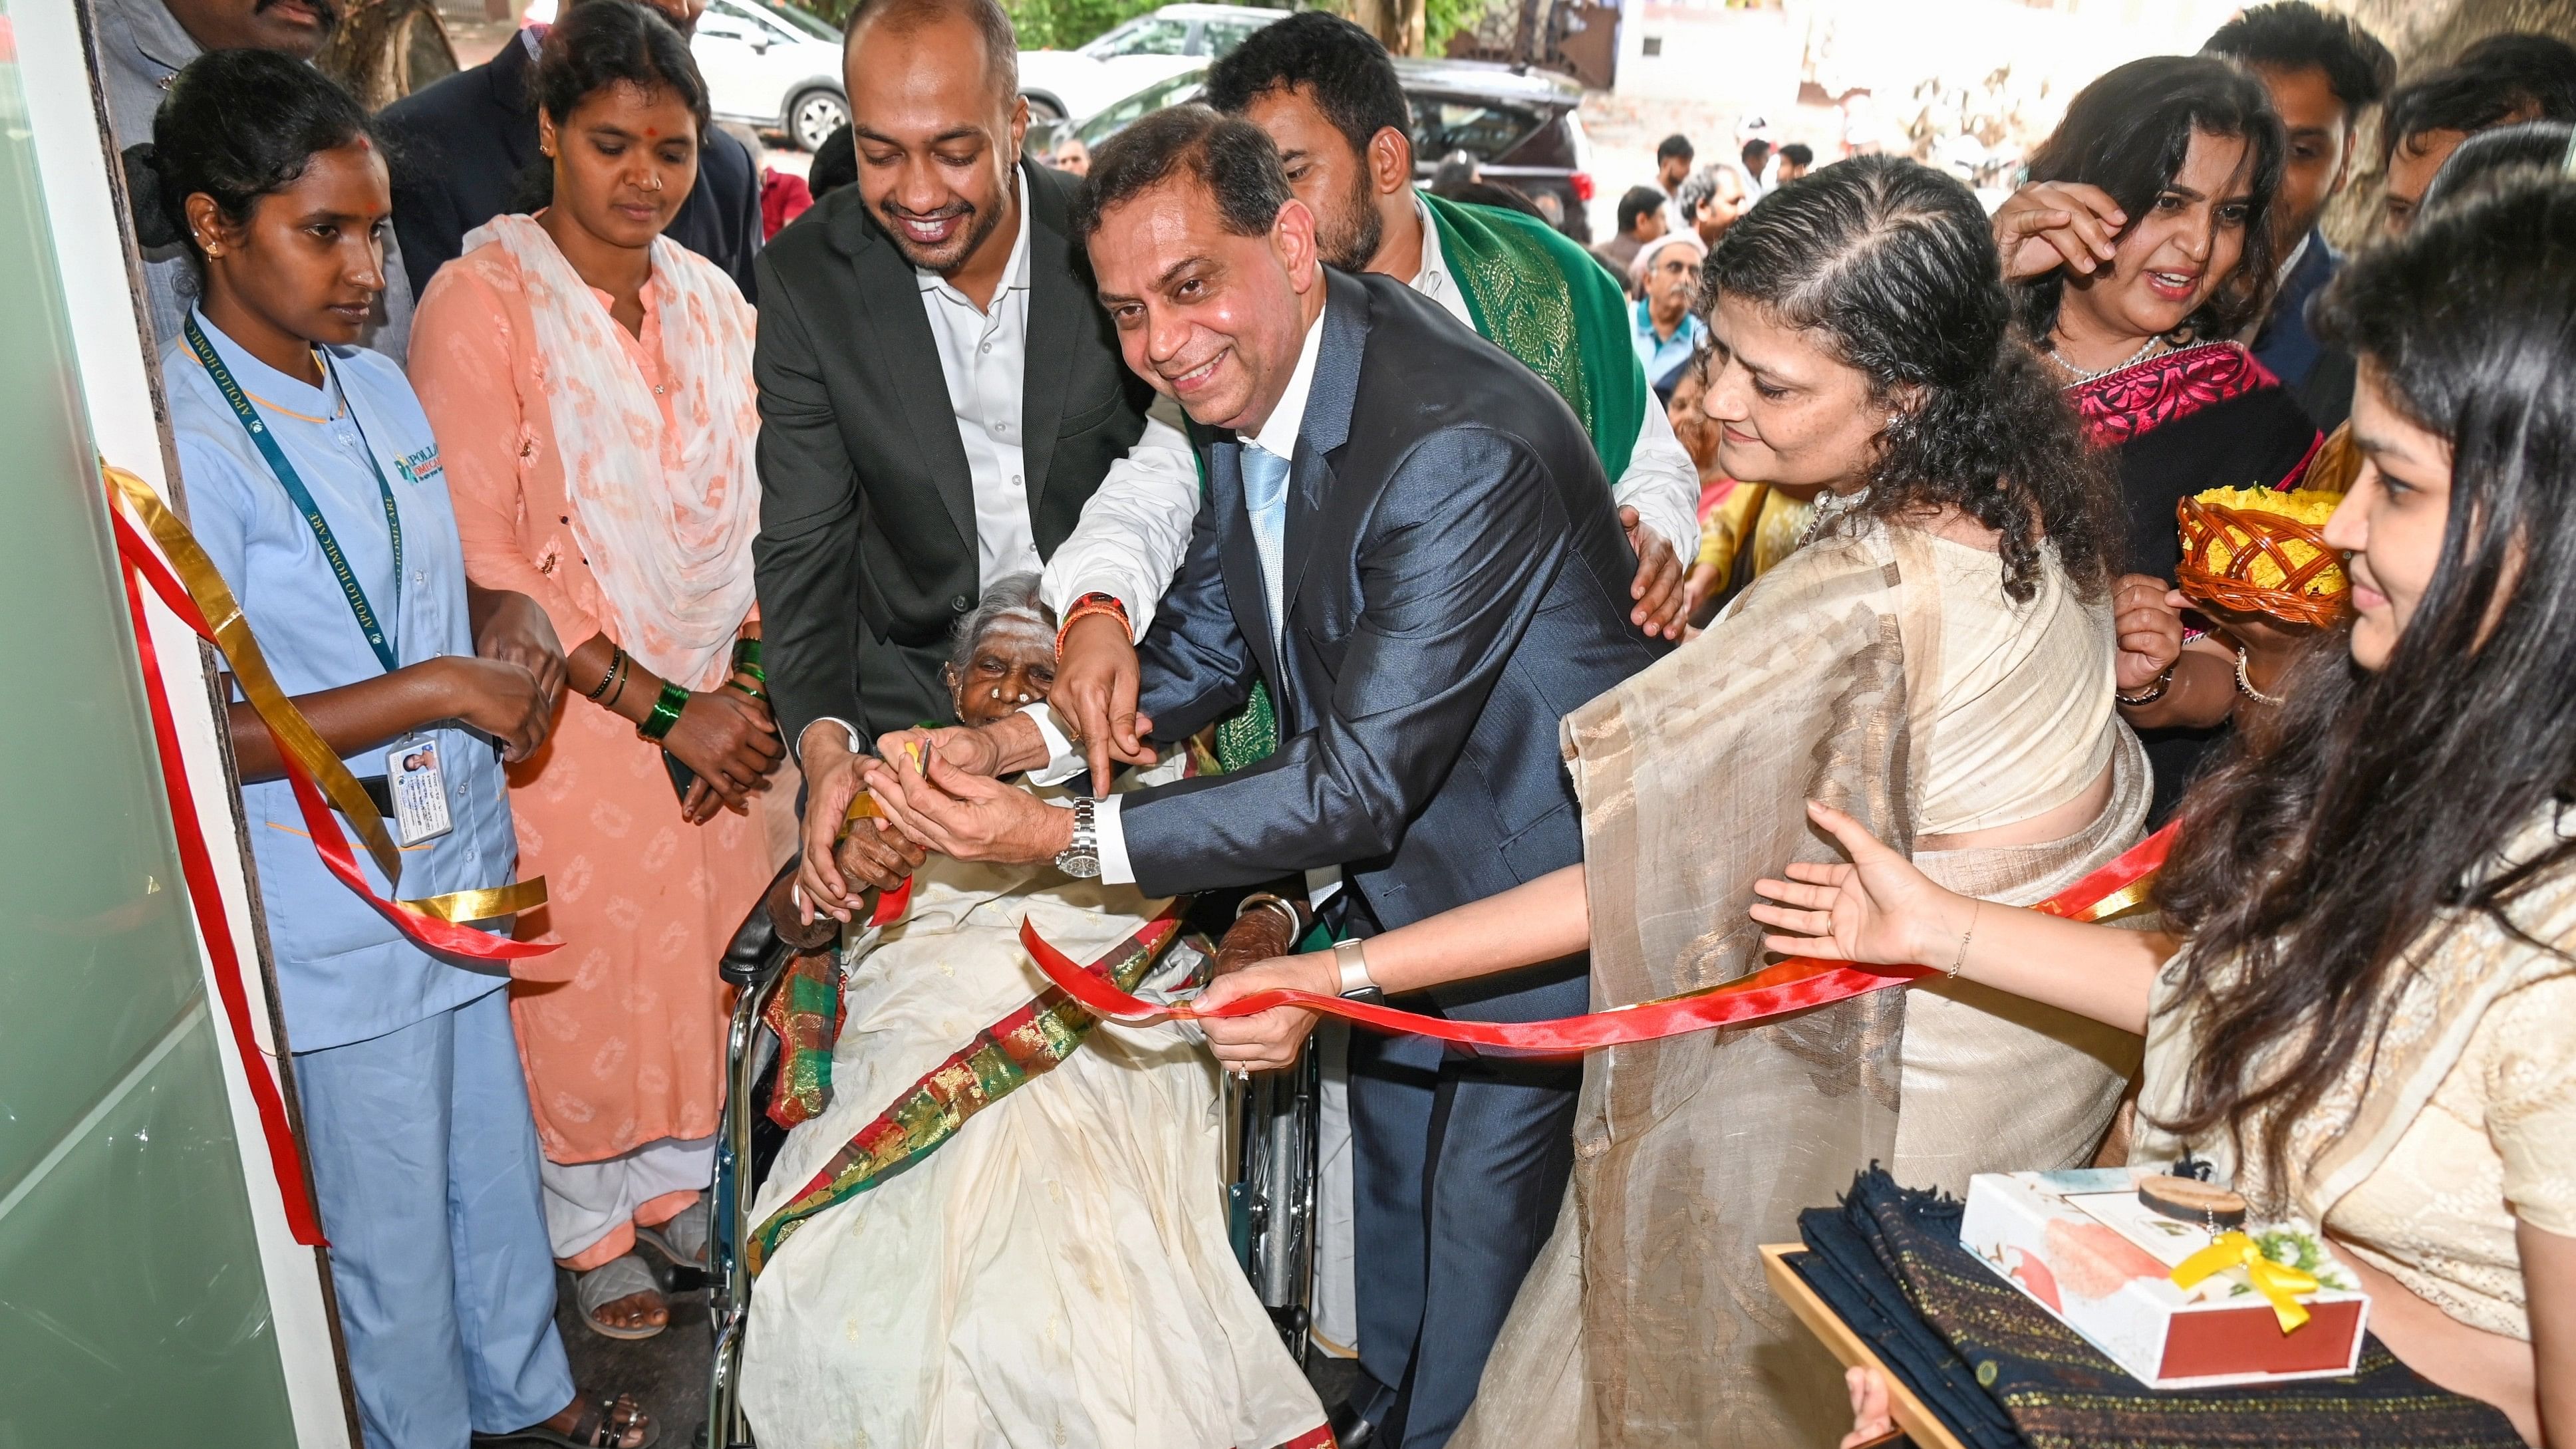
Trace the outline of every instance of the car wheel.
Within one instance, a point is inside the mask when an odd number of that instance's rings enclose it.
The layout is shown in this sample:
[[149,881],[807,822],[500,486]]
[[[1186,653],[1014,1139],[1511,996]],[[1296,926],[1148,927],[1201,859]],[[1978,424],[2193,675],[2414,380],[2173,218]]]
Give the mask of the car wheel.
[[1025,93],[1023,97],[1027,102],[1032,123],[1044,121],[1059,121],[1067,118],[1063,108],[1049,97]]
[[848,124],[848,107],[839,93],[824,88],[802,93],[792,101],[788,110],[788,133],[801,149],[812,153],[836,131]]

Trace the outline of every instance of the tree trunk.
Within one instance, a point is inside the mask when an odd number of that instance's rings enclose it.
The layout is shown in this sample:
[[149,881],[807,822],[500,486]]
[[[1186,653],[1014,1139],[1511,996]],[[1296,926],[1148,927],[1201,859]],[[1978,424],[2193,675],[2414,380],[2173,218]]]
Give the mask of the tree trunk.
[[1351,18],[1378,39],[1393,55],[1418,56],[1424,52],[1426,41],[1426,21],[1425,0],[1352,0]]
[[371,112],[460,69],[434,0],[349,0],[340,23],[316,59],[317,66],[349,89]]

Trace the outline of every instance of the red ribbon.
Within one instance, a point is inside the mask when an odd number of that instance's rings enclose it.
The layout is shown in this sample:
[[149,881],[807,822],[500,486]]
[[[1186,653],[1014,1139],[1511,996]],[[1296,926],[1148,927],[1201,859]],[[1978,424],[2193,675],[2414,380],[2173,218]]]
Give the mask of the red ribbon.
[[[195,806],[137,581],[138,572],[129,558],[124,580],[165,785],[190,902],[211,958],[217,994],[255,1105],[290,1231],[297,1244],[326,1246],[306,1184],[300,1152],[289,1123],[273,1066],[259,1045],[250,1014],[244,966],[222,904],[223,899]],[[125,524],[119,519],[120,554],[124,552]]]
[[[1644,1042],[1717,1027],[1738,1026],[1908,983],[1939,972],[1923,966],[1876,967],[1797,956],[1713,989],[1532,1024],[1456,1021],[1300,990],[1277,988],[1255,992],[1203,1012],[1184,1002],[1163,1008],[1136,998],[1077,965],[1042,939],[1031,921],[1024,919],[1020,939],[1042,971],[1060,988],[1095,1014],[1118,1020],[1233,1018],[1289,1006],[1335,1016],[1381,1032],[1421,1036],[1452,1043],[1538,1054],[1563,1054]],[[2175,831],[2170,824],[2065,891],[2032,908],[2043,913],[2084,920],[2161,868]]]
[[[281,749],[279,757],[312,842],[327,871],[392,923],[401,933],[429,951],[477,960],[505,960],[532,957],[560,949],[560,941],[520,941],[428,915],[375,892],[358,866],[350,843],[313,779],[291,753]],[[119,557],[148,583],[169,610],[202,639],[215,644],[215,634],[185,588],[123,515],[111,508]],[[138,639],[149,654],[148,632],[138,601],[134,616]]]

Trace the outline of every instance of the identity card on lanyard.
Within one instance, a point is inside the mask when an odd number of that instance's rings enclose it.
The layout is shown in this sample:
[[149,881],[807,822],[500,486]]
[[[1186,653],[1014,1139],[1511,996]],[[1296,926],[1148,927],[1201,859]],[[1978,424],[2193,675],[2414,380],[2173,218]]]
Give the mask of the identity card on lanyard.
[[[391,616],[379,619],[322,511],[266,425],[190,314],[182,334],[314,536],[366,640],[387,674],[400,667]],[[387,752],[385,782],[399,845],[410,846],[446,834],[453,826],[434,736],[424,731],[397,741]],[[352,422],[378,487],[390,537],[395,611],[398,616],[403,567],[403,532],[397,501],[360,422],[355,402],[324,356],[321,362]]]

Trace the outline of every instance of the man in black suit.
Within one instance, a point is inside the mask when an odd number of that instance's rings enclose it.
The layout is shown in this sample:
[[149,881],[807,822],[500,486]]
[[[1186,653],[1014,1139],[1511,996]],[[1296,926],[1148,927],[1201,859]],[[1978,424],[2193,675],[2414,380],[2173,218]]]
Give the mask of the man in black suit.
[[[1099,150],[1075,216],[1128,362],[1202,426],[1209,487],[1183,567],[1140,648],[1144,726],[1153,739],[1176,742],[1241,705],[1258,679],[1276,702],[1281,747],[1253,767],[1056,809],[989,776],[1015,769],[1084,769],[1080,755],[1036,713],[934,736],[925,774],[880,759],[865,771],[870,787],[918,841],[960,858],[1040,861],[1162,895],[1264,882],[1293,871],[1341,866],[1349,884],[1334,907],[1346,934],[1364,937],[1521,884],[1580,860],[1580,814],[1556,745],[1559,717],[1653,661],[1659,650],[1629,623],[1633,557],[1594,445],[1548,385],[1398,281],[1329,271],[1317,261],[1313,214],[1294,199],[1270,141],[1250,124],[1189,105],[1144,119]],[[1405,1392],[1374,1443],[1438,1446],[1455,1427],[1522,1276],[1552,1225],[1570,1166],[1574,1068],[1445,1056],[1432,1042],[1354,1037],[1352,1069],[1363,1356],[1373,1377]],[[1407,1004],[1480,1021],[1544,1019],[1587,1009],[1586,961],[1578,954],[1489,988]],[[1344,946],[1344,991],[1369,991],[1364,950]]]
[[[395,229],[415,297],[425,292],[436,269],[460,255],[464,236],[495,216],[519,209],[521,181],[540,163],[538,105],[529,82],[542,32],[530,27],[515,34],[488,63],[459,72],[385,107],[379,118],[388,134]],[[733,278],[748,300],[758,303],[753,266],[762,238],[757,165],[747,148],[730,134],[712,128],[701,143],[698,181],[666,232],[671,240],[713,261]],[[644,0],[686,36],[692,33],[707,0]]]
[[[941,671],[955,625],[1000,578],[1041,569],[1113,466],[1192,473],[1187,443],[1176,429],[1147,421],[1152,390],[1123,367],[1109,322],[1094,300],[1089,264],[1065,223],[1076,179],[1019,160],[1028,114],[1017,88],[1015,36],[995,0],[863,0],[849,17],[845,67],[859,179],[825,198],[761,256],[762,315],[754,362],[761,412],[762,527],[753,547],[769,682],[778,719],[798,747],[807,785],[802,886],[807,901],[840,916],[854,904],[833,848],[869,740],[950,713]],[[918,859],[892,835],[860,834],[861,878],[889,886]]]

